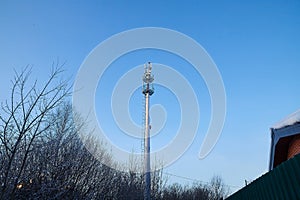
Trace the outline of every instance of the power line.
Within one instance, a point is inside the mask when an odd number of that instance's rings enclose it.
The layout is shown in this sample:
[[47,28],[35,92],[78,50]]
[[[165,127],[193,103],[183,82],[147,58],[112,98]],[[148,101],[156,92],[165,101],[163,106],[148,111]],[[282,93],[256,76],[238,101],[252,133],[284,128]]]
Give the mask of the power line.
[[[164,174],[175,177],[191,181],[197,182],[203,184],[210,184],[210,182],[206,182],[198,179],[188,177],[180,175],[178,175],[171,173],[167,172],[163,172],[163,174]],[[232,188],[240,188],[240,186],[233,185],[223,184],[226,186]]]

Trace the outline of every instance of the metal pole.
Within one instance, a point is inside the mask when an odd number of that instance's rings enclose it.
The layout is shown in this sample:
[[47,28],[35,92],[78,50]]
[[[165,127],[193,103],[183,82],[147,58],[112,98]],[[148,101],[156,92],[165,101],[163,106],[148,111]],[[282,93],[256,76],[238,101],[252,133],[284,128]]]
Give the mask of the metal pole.
[[151,198],[151,177],[150,170],[151,172],[150,165],[150,139],[149,110],[149,105],[150,97],[154,92],[153,88],[151,87],[150,87],[154,79],[154,78],[151,74],[151,68],[152,70],[151,64],[149,61],[147,66],[146,64],[145,66],[145,70],[143,78],[143,93],[145,96],[145,123],[144,144],[144,175],[145,181],[144,196],[144,200],[150,200]]
[[[145,134],[144,143],[145,147],[144,160],[145,183],[144,196],[144,200],[150,200],[151,196],[151,186],[150,167],[150,138],[149,131],[150,133],[149,126],[149,92],[147,92],[145,94]],[[149,91],[149,83],[147,83],[147,90]]]

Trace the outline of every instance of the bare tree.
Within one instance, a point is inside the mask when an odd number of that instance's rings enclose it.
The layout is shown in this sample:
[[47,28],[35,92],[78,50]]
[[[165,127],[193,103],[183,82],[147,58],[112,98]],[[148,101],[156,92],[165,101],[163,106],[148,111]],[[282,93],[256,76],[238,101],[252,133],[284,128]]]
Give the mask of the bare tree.
[[209,184],[204,184],[196,183],[192,184],[194,185],[188,186],[189,185],[183,186],[177,183],[168,186],[164,188],[163,187],[163,192],[162,199],[167,200],[183,200],[181,199],[188,200],[219,200],[224,199],[227,197],[229,190],[227,186],[224,183],[221,177],[219,176],[214,176]]
[[2,184],[0,198],[5,198],[5,194],[10,194],[13,196],[17,187],[21,187],[20,179],[26,164],[27,159],[32,147],[34,140],[50,127],[50,123],[44,123],[47,119],[48,115],[58,106],[63,102],[64,98],[71,94],[66,81],[57,81],[62,71],[61,68],[63,66],[56,65],[53,69],[48,79],[40,89],[39,88],[36,80],[29,88],[27,84],[29,82],[30,70],[27,68],[20,73],[15,72],[15,77],[12,84],[10,99],[1,105],[0,125],[1,157],[1,169],[0,180]]
[[[37,146],[32,154],[32,158],[29,164],[32,166],[26,170],[30,172],[30,178],[31,182],[27,182],[27,189],[30,190],[30,198],[34,194],[39,197],[44,197],[47,199],[60,199],[64,198],[75,199],[96,199],[100,195],[104,196],[109,192],[111,188],[107,189],[112,181],[114,174],[111,169],[103,165],[101,161],[96,159],[90,152],[86,150],[82,142],[82,138],[79,138],[78,133],[85,130],[83,128],[84,123],[80,126],[73,121],[80,120],[75,117],[72,112],[72,107],[68,104],[64,104],[54,113],[52,117],[58,119],[48,130],[44,132],[43,136],[35,143]],[[102,159],[108,161],[112,160],[110,154],[101,146],[94,143],[93,137],[85,137],[85,143],[90,143],[90,146],[93,146],[96,152],[101,153],[98,159]]]
[[209,186],[210,190],[210,194],[209,199],[213,200],[217,200],[224,199],[228,196],[229,192],[229,190],[228,186],[225,185],[221,177],[219,176],[213,176],[213,178],[212,178]]

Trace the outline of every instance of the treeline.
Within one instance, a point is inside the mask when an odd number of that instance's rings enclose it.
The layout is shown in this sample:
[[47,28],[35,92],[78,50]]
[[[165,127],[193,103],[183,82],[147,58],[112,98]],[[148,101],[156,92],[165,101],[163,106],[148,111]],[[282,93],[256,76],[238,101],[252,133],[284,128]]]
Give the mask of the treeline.
[[[30,71],[26,69],[20,73],[16,73],[12,83],[11,94],[8,100],[1,104],[0,121],[0,199],[143,199],[143,191],[144,183],[143,174],[135,173],[131,171],[123,172],[110,168],[104,165],[85,149],[78,133],[85,130],[84,123],[80,118],[73,115],[71,105],[67,103],[70,90],[68,83],[60,80],[62,73],[61,68],[55,68],[48,79],[40,88],[36,81],[30,79]],[[168,185],[162,171],[160,170],[152,173],[151,194],[152,199],[207,199],[218,200],[226,196],[227,190],[220,177],[213,177],[211,184],[206,185],[196,184],[192,186],[182,186],[178,184]],[[101,153],[101,159],[113,163],[112,157],[104,146],[94,145],[96,151]],[[87,142],[93,143],[93,137],[86,137]]]

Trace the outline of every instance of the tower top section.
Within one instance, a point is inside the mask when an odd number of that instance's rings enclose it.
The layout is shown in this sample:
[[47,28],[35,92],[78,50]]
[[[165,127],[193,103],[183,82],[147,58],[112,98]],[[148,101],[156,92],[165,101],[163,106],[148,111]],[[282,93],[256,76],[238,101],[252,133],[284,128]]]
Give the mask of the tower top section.
[[148,63],[144,65],[144,69],[143,82],[143,94],[145,95],[149,94],[151,96],[154,92],[153,86],[152,83],[154,80],[154,76],[151,74],[152,68],[151,62],[148,62]]
[[148,62],[148,63],[144,65],[144,71],[143,82],[147,84],[150,83],[152,83],[154,79],[153,75],[151,75],[152,67],[152,66],[151,62]]

